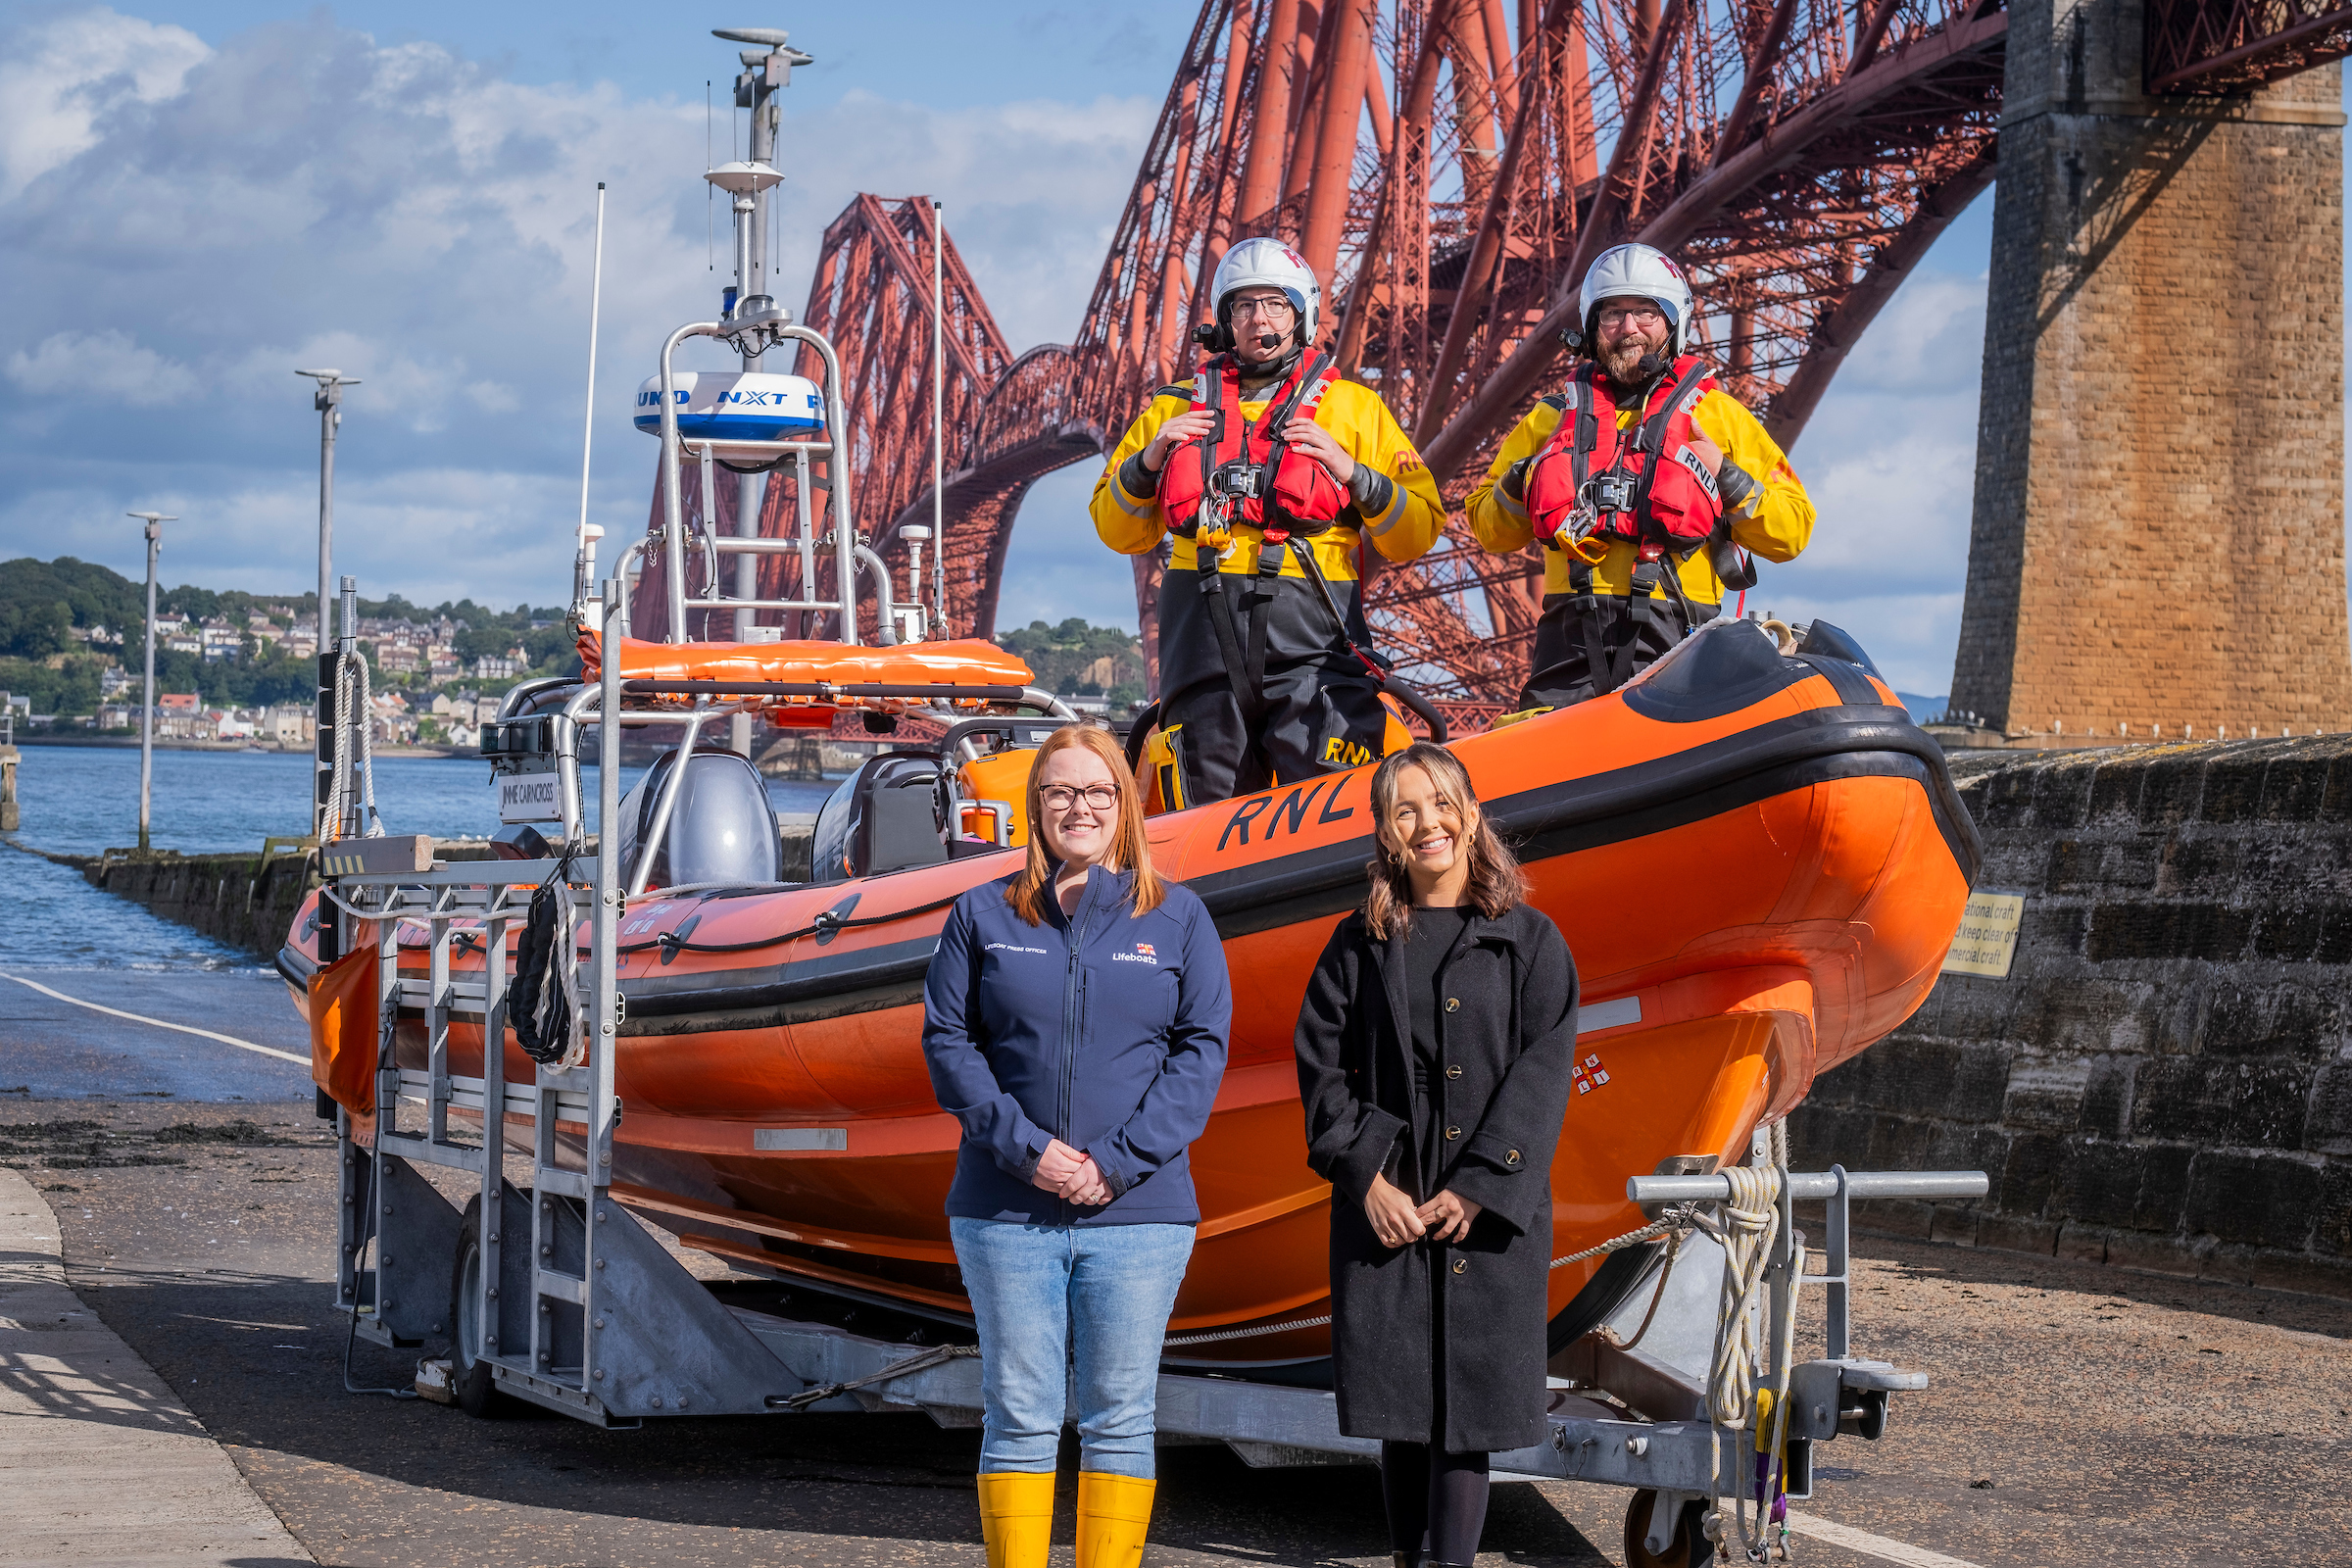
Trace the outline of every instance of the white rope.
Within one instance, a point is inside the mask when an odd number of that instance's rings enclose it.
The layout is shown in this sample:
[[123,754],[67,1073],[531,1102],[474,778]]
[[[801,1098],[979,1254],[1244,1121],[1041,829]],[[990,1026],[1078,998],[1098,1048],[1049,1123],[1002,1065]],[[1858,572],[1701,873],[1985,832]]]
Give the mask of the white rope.
[[[366,658],[355,651],[338,655],[333,687],[336,718],[329,809],[322,826],[322,840],[382,835],[383,827],[374,803],[371,760],[371,721],[369,680]],[[353,800],[353,759],[351,737],[357,732],[357,800]]]
[[1724,1172],[1732,1191],[1722,1209],[1720,1240],[1724,1254],[1716,1330],[1708,1385],[1709,1415],[1719,1427],[1745,1427],[1753,1406],[1752,1370],[1761,1356],[1755,1315],[1749,1310],[1752,1297],[1760,1287],[1777,1232],[1781,1172],[1776,1165],[1732,1167]]
[[[1718,1455],[1728,1431],[1744,1462],[1758,1426],[1755,1373],[1777,1341],[1792,1345],[1798,1287],[1804,1273],[1804,1251],[1794,1251],[1784,1324],[1766,1324],[1758,1301],[1779,1231],[1779,1203],[1787,1177],[1788,1142],[1786,1122],[1773,1124],[1760,1162],[1726,1170],[1731,1190],[1719,1222],[1695,1215],[1693,1221],[1723,1247],[1724,1263],[1707,1395],[1711,1430]],[[1775,1365],[1770,1434],[1762,1450],[1773,1457],[1767,1490],[1751,1528],[1745,1462],[1727,1509],[1719,1472],[1711,1480],[1715,1539],[1729,1550],[1735,1541],[1747,1562],[1768,1562],[1774,1544],[1770,1510],[1781,1484],[1781,1456],[1786,1436],[1790,1366]],[[1783,1560],[1788,1560],[1788,1531],[1784,1522],[1777,1539]]]

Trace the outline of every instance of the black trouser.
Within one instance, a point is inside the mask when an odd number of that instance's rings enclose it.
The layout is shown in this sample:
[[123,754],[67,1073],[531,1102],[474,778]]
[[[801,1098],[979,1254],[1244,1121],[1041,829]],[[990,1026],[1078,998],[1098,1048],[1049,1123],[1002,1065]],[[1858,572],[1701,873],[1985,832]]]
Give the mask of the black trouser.
[[1449,1399],[1445,1306],[1446,1275],[1438,1265],[1441,1250],[1423,1249],[1429,1264],[1432,1307],[1430,1348],[1432,1414],[1430,1444],[1383,1441],[1380,1459],[1384,1501],[1395,1552],[1423,1555],[1430,1564],[1474,1564],[1488,1507],[1490,1455],[1484,1451],[1451,1452],[1443,1446]]
[[[1632,598],[1619,595],[1545,594],[1536,634],[1531,675],[1520,693],[1518,708],[1566,707],[1592,699],[1598,690],[1589,657],[1588,616],[1595,622],[1602,654],[1615,667],[1630,643],[1635,646],[1630,675],[1655,662],[1690,633],[1679,607],[1670,600],[1649,599],[1646,619],[1636,614]],[[1701,623],[1714,617],[1721,607],[1693,601],[1690,608]]]
[[1196,682],[1162,702],[1158,724],[1181,765],[1186,807],[1211,803],[1322,773],[1355,768],[1384,755],[1388,718],[1376,680],[1350,658],[1347,662],[1315,663],[1268,669],[1261,683],[1265,710],[1254,733],[1247,726],[1232,685],[1222,674]]

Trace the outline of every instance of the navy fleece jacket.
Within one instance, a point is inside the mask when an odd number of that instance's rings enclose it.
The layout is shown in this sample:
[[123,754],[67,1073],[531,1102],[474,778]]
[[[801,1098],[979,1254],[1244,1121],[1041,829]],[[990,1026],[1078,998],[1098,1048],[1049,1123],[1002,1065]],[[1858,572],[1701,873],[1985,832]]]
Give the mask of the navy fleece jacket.
[[[1078,907],[1066,918],[1050,896],[1044,921],[1032,927],[1007,904],[1010,877],[974,888],[956,901],[926,977],[924,1050],[938,1102],[962,1123],[963,1136],[946,1207],[949,1216],[1059,1225],[1199,1222],[1187,1152],[1205,1127],[1225,1065],[1232,1004],[1224,954],[1211,918],[1196,894],[1172,882],[1159,908],[1137,915],[1131,902],[1133,875],[1097,868],[1089,875]],[[1054,1137],[1096,1159],[1113,1196],[1105,1206],[1075,1205],[1030,1184],[1040,1158]]]

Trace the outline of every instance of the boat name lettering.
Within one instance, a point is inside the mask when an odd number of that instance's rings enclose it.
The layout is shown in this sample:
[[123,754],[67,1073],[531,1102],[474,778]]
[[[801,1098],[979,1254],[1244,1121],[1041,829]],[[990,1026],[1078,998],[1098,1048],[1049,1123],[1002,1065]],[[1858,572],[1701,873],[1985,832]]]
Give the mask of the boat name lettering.
[[[1287,826],[1287,831],[1296,836],[1306,825],[1307,815],[1323,786],[1320,781],[1305,790],[1294,788],[1277,803],[1272,796],[1261,796],[1242,804],[1228,820],[1220,834],[1216,848],[1221,852],[1231,838],[1238,834],[1242,846],[1250,845],[1250,824],[1271,808],[1273,812],[1264,825],[1266,840],[1270,841],[1278,827]],[[1355,808],[1335,809],[1352,774],[1338,779],[1313,819],[1316,826],[1332,823],[1353,816]]]

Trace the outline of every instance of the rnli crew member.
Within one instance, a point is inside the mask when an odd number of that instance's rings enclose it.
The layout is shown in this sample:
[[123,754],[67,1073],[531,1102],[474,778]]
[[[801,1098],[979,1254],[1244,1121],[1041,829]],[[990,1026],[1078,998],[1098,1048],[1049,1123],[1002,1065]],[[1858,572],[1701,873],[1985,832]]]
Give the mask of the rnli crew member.
[[1546,1432],[1544,1381],[1552,1233],[1549,1175],[1573,1078],[1578,983],[1571,953],[1552,920],[1524,903],[1525,881],[1513,857],[1483,813],[1464,764],[1446,748],[1418,742],[1383,760],[1369,788],[1376,848],[1366,905],[1339,922],[1309,981],[1295,1037],[1311,1169],[1334,1185],[1330,1215],[1334,1379],[1341,1432],[1380,1441],[1383,1488],[1397,1568],[1443,1568],[1474,1562],[1487,1507],[1489,1453],[1537,1444]]
[[952,1240],[979,1333],[985,1404],[978,1494],[989,1568],[1046,1568],[1059,1430],[1074,1397],[1081,1449],[1075,1517],[1081,1568],[1137,1568],[1153,1502],[1156,1377],[1163,1338],[1200,1217],[1186,1151],[1204,1129],[1225,1066],[1231,1004],[1223,948],[1200,898],[1152,870],[1140,791],[1115,739],[1102,726],[1067,725],[1041,745],[1025,789],[1032,833],[1023,869],[966,892],[954,906],[927,973],[924,1050],[937,1100],[963,1127],[947,1207]]
[[1322,289],[1301,256],[1277,240],[1254,237],[1228,250],[1214,275],[1215,323],[1197,334],[1213,350],[1189,384],[1162,387],[1112,453],[1090,506],[1100,537],[1117,552],[1139,556],[1175,537],[1159,600],[1160,742],[1152,752],[1163,808],[1177,809],[1372,760],[1388,749],[1389,717],[1380,700],[1382,672],[1361,609],[1358,561],[1364,537],[1390,563],[1410,563],[1429,550],[1444,528],[1444,505],[1431,475],[1378,394],[1339,377],[1334,360],[1315,348]]
[[1582,343],[1592,349],[1563,391],[1543,398],[1512,432],[1467,506],[1472,529],[1485,549],[1507,554],[1539,542],[1545,557],[1545,586],[1530,677],[1519,698],[1522,710],[1568,706],[1614,690],[1719,612],[1726,588],[1752,587],[1754,569],[1740,551],[1778,564],[1793,559],[1808,543],[1817,513],[1787,458],[1751,414],[1720,386],[1703,361],[1687,352],[1694,297],[1679,266],[1651,247],[1629,243],[1602,254],[1581,284]]

